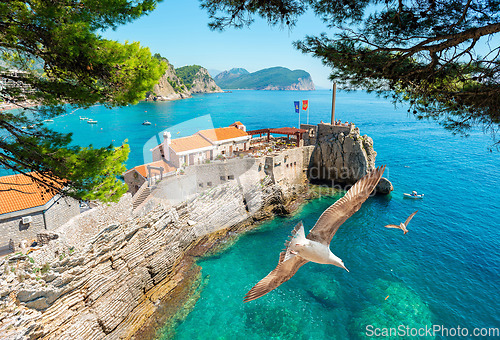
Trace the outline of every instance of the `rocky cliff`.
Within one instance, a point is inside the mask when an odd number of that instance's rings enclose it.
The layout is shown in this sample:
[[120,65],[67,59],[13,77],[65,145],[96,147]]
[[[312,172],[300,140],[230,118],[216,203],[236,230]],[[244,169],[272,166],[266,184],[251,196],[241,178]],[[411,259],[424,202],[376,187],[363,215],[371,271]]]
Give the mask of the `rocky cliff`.
[[168,68],[157,84],[154,86],[153,90],[146,94],[146,100],[175,100],[180,99],[187,98],[191,96],[190,92],[179,77],[177,75],[174,66],[165,58],[161,59],[168,64]]
[[150,101],[161,101],[181,99],[191,97],[191,93],[210,93],[223,92],[216,84],[205,68],[197,65],[187,66],[177,69],[165,58],[161,57],[157,57],[168,64],[168,68],[157,84],[154,86],[153,90],[147,93],[145,100]]
[[[344,186],[353,184],[367,173],[375,169],[375,159],[377,154],[373,147],[373,139],[366,135],[361,136],[359,129],[353,125],[349,126],[333,126],[329,124],[318,124],[317,126],[307,125],[302,126],[310,131],[309,135],[312,137],[306,141],[310,144],[315,145],[311,158],[308,171],[308,176],[311,181],[328,182],[334,185]],[[392,184],[385,178],[382,179],[377,187],[377,192],[381,194],[389,194],[393,189]]]
[[209,73],[206,69],[202,67],[197,73],[191,85],[191,93],[219,93],[223,91],[215,82],[211,77]]
[[190,65],[192,66],[187,66],[176,69],[177,74],[182,80],[191,93],[212,93],[223,92],[220,88],[214,81],[206,69],[198,65]]

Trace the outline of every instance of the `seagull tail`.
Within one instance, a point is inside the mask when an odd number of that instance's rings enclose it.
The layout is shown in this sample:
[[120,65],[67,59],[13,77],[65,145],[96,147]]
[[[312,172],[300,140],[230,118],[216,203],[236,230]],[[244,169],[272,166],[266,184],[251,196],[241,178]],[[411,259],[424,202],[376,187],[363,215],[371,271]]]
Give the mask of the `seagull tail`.
[[295,227],[292,232],[288,239],[285,243],[285,250],[288,248],[292,240],[303,239],[305,239],[305,234],[303,224],[301,220]]

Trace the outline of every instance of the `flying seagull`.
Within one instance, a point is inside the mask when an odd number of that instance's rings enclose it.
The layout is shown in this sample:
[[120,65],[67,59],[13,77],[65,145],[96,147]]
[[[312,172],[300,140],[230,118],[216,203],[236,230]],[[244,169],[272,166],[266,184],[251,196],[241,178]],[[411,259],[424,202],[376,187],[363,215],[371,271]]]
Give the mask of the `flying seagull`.
[[378,183],[386,167],[382,166],[369,173],[359,180],[348,191],[344,196],[324,211],[314,226],[306,237],[304,232],[304,228],[302,222],[297,225],[292,232],[291,239],[285,243],[285,248],[280,254],[279,261],[277,267],[264,278],[255,285],[244,297],[244,302],[252,301],[268,293],[290,279],[297,271],[301,266],[310,261],[322,264],[331,264],[345,269],[348,271],[341,259],[336,256],[330,251],[329,244],[340,226],[359,209],[373,191]]
[[395,225],[391,224],[384,226],[387,228],[394,228],[403,230],[405,235],[408,232],[407,227],[409,223],[414,216],[418,211],[417,209],[417,211],[413,212],[406,220],[404,223],[400,223],[400,225]]

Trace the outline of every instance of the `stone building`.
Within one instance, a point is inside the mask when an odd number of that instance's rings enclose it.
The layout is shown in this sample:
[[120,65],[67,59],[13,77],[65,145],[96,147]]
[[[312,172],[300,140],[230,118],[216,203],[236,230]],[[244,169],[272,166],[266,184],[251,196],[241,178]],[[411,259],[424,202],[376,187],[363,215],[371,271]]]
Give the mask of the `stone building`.
[[36,238],[36,235],[41,232],[55,229],[65,223],[70,219],[80,213],[79,202],[72,198],[53,193],[44,186],[35,182],[28,176],[21,174],[0,177],[0,253],[4,253],[16,250],[20,243],[24,240],[29,242]]
[[229,127],[202,130],[190,136],[174,139],[171,138],[171,133],[167,131],[163,135],[163,142],[151,150],[154,162],[164,159],[177,168],[206,163],[207,160],[212,160],[220,156],[231,157],[234,152],[248,150],[251,137],[245,132],[246,128],[241,122],[236,122]]
[[246,151],[249,147],[251,136],[244,131],[245,126],[240,123],[242,128],[235,126],[198,131],[197,134],[201,136],[215,146],[214,153],[214,158],[220,155],[225,156],[232,156],[235,151]]
[[176,167],[171,166],[163,160],[158,160],[150,163],[137,166],[131,169],[124,173],[124,182],[128,185],[129,191],[133,196],[145,182],[149,179],[153,180],[160,179],[164,177],[175,173]]
[[196,164],[201,164],[207,159],[213,159],[215,146],[204,138],[197,134],[172,140],[170,132],[163,132],[164,142],[151,150],[153,154],[153,162],[165,160],[178,168]]

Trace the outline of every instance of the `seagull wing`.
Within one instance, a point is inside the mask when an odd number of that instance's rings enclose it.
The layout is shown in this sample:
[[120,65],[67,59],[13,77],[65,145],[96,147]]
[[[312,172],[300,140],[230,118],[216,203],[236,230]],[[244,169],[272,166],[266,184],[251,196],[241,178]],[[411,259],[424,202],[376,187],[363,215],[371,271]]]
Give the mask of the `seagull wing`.
[[355,183],[342,198],[325,210],[307,236],[308,239],[319,242],[328,246],[340,226],[350,217],[359,210],[362,205],[373,191],[378,183],[385,169],[385,166],[381,166],[366,175]]
[[406,222],[405,220],[404,224],[407,228],[408,224],[414,216],[418,211],[418,210],[414,212],[406,219]]
[[389,224],[390,225],[385,225],[386,228],[392,228],[401,229],[401,227],[397,225]]
[[264,278],[260,281],[246,294],[244,298],[244,302],[252,301],[268,293],[290,279],[297,271],[301,266],[308,262],[308,261],[299,256],[295,256],[287,260],[279,263],[276,268],[272,271]]

